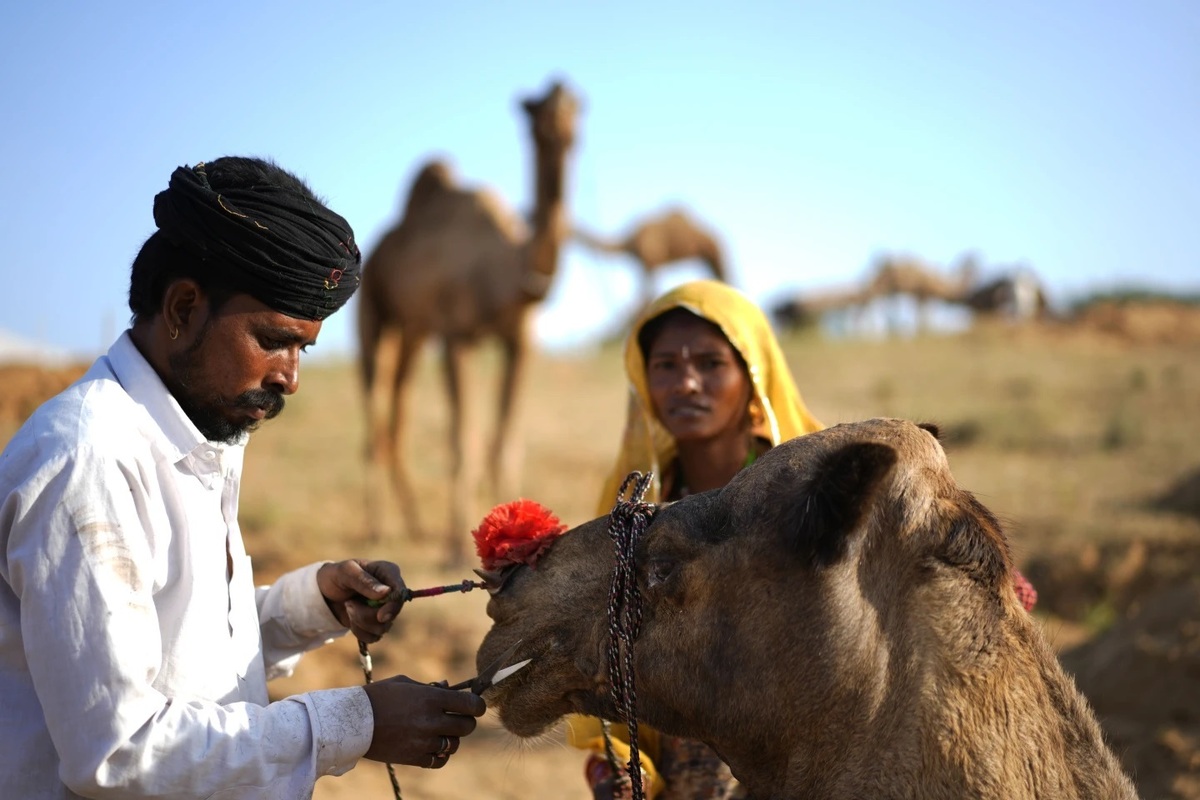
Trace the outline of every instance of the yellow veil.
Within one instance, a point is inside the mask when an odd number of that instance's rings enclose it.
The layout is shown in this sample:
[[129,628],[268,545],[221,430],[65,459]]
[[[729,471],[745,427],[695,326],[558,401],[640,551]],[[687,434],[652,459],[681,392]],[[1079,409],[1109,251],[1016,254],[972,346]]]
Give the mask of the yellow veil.
[[[753,401],[762,410],[762,424],[755,432],[774,445],[793,437],[822,429],[823,425],[811,414],[804,403],[772,329],[763,311],[743,294],[726,284],[711,280],[699,280],[683,284],[658,298],[642,312],[626,339],[625,364],[630,387],[626,425],[618,457],[599,497],[597,516],[607,515],[614,505],[621,484],[630,471],[652,471],[655,476],[645,499],[653,503],[661,497],[661,473],[674,460],[676,449],[674,439],[654,415],[647,384],[645,361],[637,338],[645,324],[662,313],[680,307],[717,325],[746,363],[753,386]],[[604,744],[599,719],[574,714],[568,718],[568,740],[573,746],[603,754]],[[658,758],[658,733],[648,726],[642,726],[640,739],[643,770],[647,773],[647,798],[653,798],[664,787],[653,761]],[[629,757],[627,726],[612,724],[614,754],[624,763]]]
[[763,423],[757,433],[774,445],[796,436],[822,429],[823,425],[813,417],[805,405],[767,318],[760,308],[739,291],[724,283],[711,280],[698,280],[681,285],[658,298],[642,312],[627,338],[625,349],[626,372],[630,385],[626,425],[619,454],[599,499],[596,515],[605,515],[611,510],[621,483],[631,470],[653,471],[656,476],[645,498],[652,502],[660,499],[662,470],[675,458],[675,441],[654,415],[647,384],[645,361],[637,339],[646,322],[673,308],[683,308],[717,325],[746,362],[753,385],[753,400],[762,412]]

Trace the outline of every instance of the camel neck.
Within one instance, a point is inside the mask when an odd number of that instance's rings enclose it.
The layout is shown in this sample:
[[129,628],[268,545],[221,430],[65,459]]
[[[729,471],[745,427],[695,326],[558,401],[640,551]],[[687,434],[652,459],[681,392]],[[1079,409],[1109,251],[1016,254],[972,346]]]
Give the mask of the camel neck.
[[565,171],[566,151],[563,147],[538,147],[536,154],[536,161],[534,195],[535,199],[534,220],[536,225],[540,216],[552,213],[562,206],[565,189]]
[[526,271],[525,292],[533,300],[542,300],[548,292],[551,282],[556,272],[560,247],[565,235],[564,194],[566,149],[545,147],[538,149],[535,179],[535,205],[533,215],[533,227],[528,249],[528,261]]

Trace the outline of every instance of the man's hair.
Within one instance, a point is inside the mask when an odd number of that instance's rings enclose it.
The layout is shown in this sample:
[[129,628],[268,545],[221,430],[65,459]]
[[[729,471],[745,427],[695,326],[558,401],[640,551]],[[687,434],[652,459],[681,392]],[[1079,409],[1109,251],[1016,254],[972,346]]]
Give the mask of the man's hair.
[[[232,295],[246,291],[229,280],[229,270],[214,267],[214,259],[221,257],[212,253],[203,253],[172,240],[161,228],[146,240],[132,263],[129,292],[129,305],[134,323],[147,321],[160,311],[166,289],[172,282],[182,279],[193,279],[206,294],[214,311],[218,310]],[[304,181],[271,161],[255,158],[226,156],[201,165],[213,192],[219,193],[234,190],[263,190],[282,189],[300,196],[318,206],[325,205]]]

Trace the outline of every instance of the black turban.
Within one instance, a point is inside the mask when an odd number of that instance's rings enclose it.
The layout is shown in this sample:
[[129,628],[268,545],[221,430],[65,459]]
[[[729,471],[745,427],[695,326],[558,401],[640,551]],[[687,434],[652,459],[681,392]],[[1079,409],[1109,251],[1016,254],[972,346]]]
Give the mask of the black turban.
[[178,167],[172,174],[168,188],[155,196],[153,210],[156,225],[172,243],[206,259],[220,284],[249,294],[279,312],[299,319],[322,320],[344,305],[359,285],[361,256],[348,221],[299,189],[262,182],[256,185],[213,190],[203,162],[193,167]]

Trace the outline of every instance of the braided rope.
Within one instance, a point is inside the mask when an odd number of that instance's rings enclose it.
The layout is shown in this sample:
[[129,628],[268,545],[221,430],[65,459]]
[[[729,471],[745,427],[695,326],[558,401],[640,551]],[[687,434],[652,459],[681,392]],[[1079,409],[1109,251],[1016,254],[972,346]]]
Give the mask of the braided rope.
[[[362,667],[366,684],[371,684],[373,680],[372,672],[373,674],[372,660],[369,652],[367,643],[360,639],[358,642],[360,663]],[[392,763],[385,763],[387,772],[393,792],[394,800],[403,800],[400,786]]]
[[[641,595],[637,585],[634,552],[653,515],[654,505],[642,501],[654,474],[635,472],[629,474],[621,485],[616,503],[609,516],[608,532],[614,543],[616,562],[609,596],[608,611],[609,642],[607,648],[613,699],[617,710],[628,726],[630,753],[627,775],[631,783],[633,800],[644,800],[639,748],[633,658],[633,644],[640,632],[642,617]],[[616,762],[606,735],[606,748],[611,762]],[[615,773],[618,765],[612,763]]]

